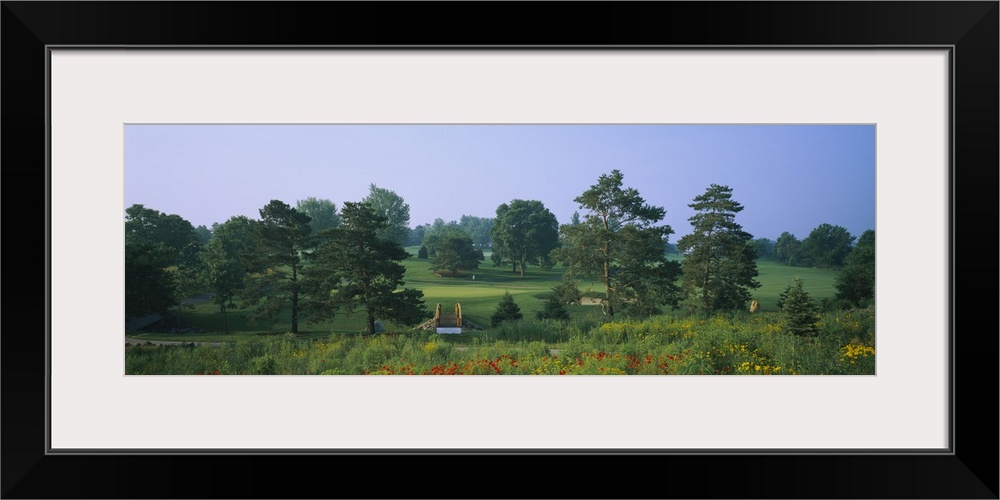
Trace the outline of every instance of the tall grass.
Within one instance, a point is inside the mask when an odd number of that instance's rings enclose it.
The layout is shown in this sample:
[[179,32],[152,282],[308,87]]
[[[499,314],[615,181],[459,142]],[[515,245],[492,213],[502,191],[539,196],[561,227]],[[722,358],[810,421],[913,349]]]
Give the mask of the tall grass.
[[701,317],[658,316],[641,321],[584,322],[528,321],[507,323],[458,345],[453,337],[423,331],[375,335],[331,335],[325,338],[311,339],[291,335],[239,338],[222,346],[170,347],[134,346],[126,349],[126,374],[223,374],[258,375],[281,374],[548,374],[717,374],[760,375],[807,374],[822,375],[875,374],[875,317],[873,308],[823,314],[817,325],[820,332],[816,337],[801,337],[789,332],[779,313],[736,314]]

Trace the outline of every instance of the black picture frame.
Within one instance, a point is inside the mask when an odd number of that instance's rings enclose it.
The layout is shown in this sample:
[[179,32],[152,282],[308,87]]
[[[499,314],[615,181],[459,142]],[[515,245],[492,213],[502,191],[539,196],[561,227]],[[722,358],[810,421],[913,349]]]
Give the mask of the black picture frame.
[[[576,498],[998,498],[997,399],[997,319],[993,310],[979,311],[976,303],[996,304],[996,287],[998,132],[999,2],[682,2],[552,3],[544,10],[538,3],[138,2],[3,2],[0,10],[3,144],[0,154],[9,190],[3,219],[9,235],[2,249],[9,268],[45,269],[45,280],[13,278],[4,297],[2,368],[2,494],[4,498],[300,498],[317,496],[402,498],[551,497]],[[687,46],[808,47],[951,46],[953,65],[952,253],[953,453],[926,455],[893,454],[609,455],[508,453],[315,455],[189,454],[56,455],[46,454],[47,306],[49,277],[47,216],[46,46],[72,46],[456,46],[472,48],[491,46]],[[318,479],[307,472],[317,465],[331,476]],[[22,202],[25,191],[39,205]],[[865,425],[863,412],[852,425]],[[122,415],[123,424],[141,426]],[[367,480],[372,473],[389,480]]]

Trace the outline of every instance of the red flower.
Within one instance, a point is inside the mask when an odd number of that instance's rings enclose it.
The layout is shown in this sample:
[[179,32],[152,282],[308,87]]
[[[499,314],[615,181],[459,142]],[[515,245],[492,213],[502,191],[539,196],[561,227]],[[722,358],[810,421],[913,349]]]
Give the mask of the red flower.
[[219,375],[221,374],[220,371],[216,370],[214,373],[214,375]]

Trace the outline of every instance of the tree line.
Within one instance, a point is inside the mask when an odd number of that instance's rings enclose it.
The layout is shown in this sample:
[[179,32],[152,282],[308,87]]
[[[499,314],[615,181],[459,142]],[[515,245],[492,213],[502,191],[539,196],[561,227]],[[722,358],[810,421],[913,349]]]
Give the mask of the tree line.
[[376,317],[412,326],[428,315],[419,290],[402,288],[405,268],[400,262],[408,256],[401,243],[406,236],[409,207],[394,193],[371,184],[369,196],[360,202],[346,202],[338,213],[333,202],[311,198],[299,201],[296,208],[275,199],[259,210],[260,220],[237,215],[214,227],[210,241],[201,245],[191,224],[176,215],[165,214],[138,204],[126,209],[125,232],[125,317],[164,312],[195,292],[208,291],[223,314],[228,334],[227,310],[238,305],[251,311],[248,319],[259,324],[273,325],[283,310],[291,310],[291,333],[299,330],[300,314],[312,323],[325,320],[340,312],[365,311],[367,332],[376,332]]
[[[751,236],[735,219],[744,208],[725,185],[712,184],[688,205],[697,212],[689,220],[693,231],[672,244],[668,240],[674,229],[663,223],[666,209],[648,204],[635,188],[625,187],[623,173],[615,169],[574,199],[584,214],[576,212],[569,223],[561,225],[541,201],[515,199],[498,207],[494,218],[463,216],[459,222],[442,220],[409,229],[409,206],[395,193],[372,184],[368,196],[359,203],[346,202],[339,212],[331,201],[307,197],[292,207],[276,199],[261,209],[259,221],[239,215],[213,227],[208,242],[188,221],[135,204],[126,210],[126,316],[164,311],[197,290],[209,291],[223,314],[239,300],[254,322],[273,325],[282,310],[291,310],[291,332],[298,332],[300,314],[310,321],[324,321],[338,312],[365,311],[368,331],[374,333],[376,317],[411,326],[427,316],[420,291],[404,288],[402,260],[409,257],[402,244],[421,244],[417,257],[431,259],[431,270],[453,273],[477,269],[488,247],[495,266],[507,266],[524,277],[528,265],[549,269],[558,263],[567,268],[562,281],[554,290],[541,315],[556,318],[568,317],[561,307],[580,300],[581,279],[600,280],[605,289],[602,305],[607,316],[647,317],[673,308],[695,313],[745,308],[759,284],[756,260],[770,257],[784,264],[837,268],[837,299],[844,307],[867,305],[874,299],[874,231],[866,231],[856,242],[842,227],[822,224],[800,242],[786,231],[776,242]],[[681,260],[667,258],[672,249],[684,255]]]

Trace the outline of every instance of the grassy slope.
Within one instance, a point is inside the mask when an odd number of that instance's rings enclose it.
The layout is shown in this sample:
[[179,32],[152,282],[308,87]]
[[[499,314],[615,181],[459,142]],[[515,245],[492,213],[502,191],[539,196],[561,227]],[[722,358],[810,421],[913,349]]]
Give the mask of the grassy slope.
[[[475,274],[475,282],[470,273],[454,277],[438,277],[429,268],[431,261],[415,257],[418,247],[409,247],[411,257],[404,262],[407,267],[404,287],[422,289],[428,310],[432,311],[439,302],[444,310],[451,311],[457,301],[462,304],[463,317],[487,329],[490,325],[489,319],[501,296],[509,290],[527,320],[532,318],[543,307],[542,297],[561,280],[564,269],[559,267],[546,271],[530,265],[524,278],[512,272],[510,267],[495,268],[488,255]],[[759,281],[763,284],[754,294],[760,303],[762,311],[775,311],[779,293],[799,275],[803,278],[805,288],[815,300],[834,296],[834,271],[784,266],[767,261],[758,261]],[[138,338],[152,340],[180,339],[205,341],[226,339],[223,330],[223,317],[214,304],[206,303],[182,312],[184,325],[194,325],[213,334],[138,334]],[[332,332],[357,333],[364,328],[363,310],[350,316],[341,314],[331,321],[317,324],[305,323],[300,317],[300,334],[309,337],[326,337]],[[231,310],[228,316],[230,335],[261,335],[283,333],[289,329],[291,312],[285,311],[277,324],[270,328],[249,324],[245,318],[246,310]],[[576,306],[567,308],[575,319],[598,318],[602,315],[598,306]],[[598,283],[582,283],[583,288],[603,293],[603,286]]]

